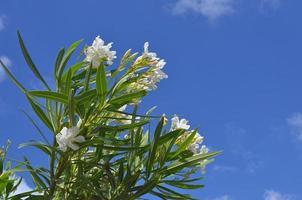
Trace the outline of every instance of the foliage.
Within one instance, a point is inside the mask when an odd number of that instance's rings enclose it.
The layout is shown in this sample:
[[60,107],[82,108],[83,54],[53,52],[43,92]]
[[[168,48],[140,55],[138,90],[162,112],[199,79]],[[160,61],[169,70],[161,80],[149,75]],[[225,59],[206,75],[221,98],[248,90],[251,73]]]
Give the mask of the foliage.
[[[199,147],[203,140],[196,129],[190,130],[186,120],[173,117],[170,128],[168,128],[169,121],[166,116],[152,116],[153,108],[142,115],[138,109],[143,97],[156,88],[156,84],[167,76],[162,70],[165,64],[164,60],[159,59],[156,54],[148,51],[148,43],[145,44],[144,53],[140,56],[128,49],[115,69],[111,64],[116,57],[115,52],[110,50],[112,43],[105,45],[103,40],[97,37],[92,45],[84,48],[77,61],[73,65],[68,64],[75,51],[79,47],[81,40],[74,43],[66,50],[62,48],[58,53],[54,66],[55,89],[51,89],[51,85],[45,81],[32,60],[20,34],[18,32],[19,43],[26,62],[35,76],[44,86],[45,90],[28,90],[19,82],[4,64],[0,61],[2,66],[12,80],[25,95],[34,112],[49,131],[50,135],[46,137],[39,127],[37,122],[27,114],[33,124],[45,140],[26,143],[20,147],[31,146],[39,150],[50,159],[48,168],[38,167],[33,167],[27,158],[24,159],[23,166],[31,175],[35,187],[34,191],[15,195],[9,195],[11,188],[18,185],[15,180],[8,178],[12,174],[8,169],[1,174],[0,191],[3,197],[10,199],[74,199],[128,200],[141,199],[146,194],[157,196],[161,199],[195,199],[189,195],[180,193],[174,188],[189,189],[197,189],[203,187],[199,182],[202,176],[199,172],[219,152],[209,152],[205,146]],[[47,140],[51,137],[52,141]]]
[[0,148],[0,199],[8,199],[14,192],[20,184],[22,180],[22,178],[16,179],[18,178],[14,177],[15,172],[18,171],[18,166],[14,167],[15,168],[11,169],[11,164],[8,160],[5,164],[5,161],[6,155],[10,144],[9,140],[6,147],[4,147]]

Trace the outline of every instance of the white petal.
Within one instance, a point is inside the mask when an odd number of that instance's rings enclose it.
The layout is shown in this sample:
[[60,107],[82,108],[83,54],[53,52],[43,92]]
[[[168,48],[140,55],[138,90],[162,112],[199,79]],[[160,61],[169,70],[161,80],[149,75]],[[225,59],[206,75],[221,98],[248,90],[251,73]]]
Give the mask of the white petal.
[[78,136],[74,138],[74,141],[80,143],[85,142],[85,138],[82,136]]
[[67,127],[63,127],[61,131],[59,132],[63,135],[65,135],[67,133],[68,129]]
[[79,146],[78,145],[71,142],[68,142],[68,146],[73,150],[74,150],[74,151],[79,149]]

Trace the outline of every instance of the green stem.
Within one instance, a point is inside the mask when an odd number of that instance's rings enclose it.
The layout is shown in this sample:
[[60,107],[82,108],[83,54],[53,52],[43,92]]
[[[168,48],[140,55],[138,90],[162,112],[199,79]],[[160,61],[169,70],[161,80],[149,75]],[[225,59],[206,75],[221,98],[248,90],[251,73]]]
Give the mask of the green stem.
[[50,164],[50,189],[49,196],[51,200],[55,191],[56,181],[56,179],[54,173],[55,157],[55,152],[56,138],[54,133],[53,144],[53,146],[51,147],[53,147],[51,155]]

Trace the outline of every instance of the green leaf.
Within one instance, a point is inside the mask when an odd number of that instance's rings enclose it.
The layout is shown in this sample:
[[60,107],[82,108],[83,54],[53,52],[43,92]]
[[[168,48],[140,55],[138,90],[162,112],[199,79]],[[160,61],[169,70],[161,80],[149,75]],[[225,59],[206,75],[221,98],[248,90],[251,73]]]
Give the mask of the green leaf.
[[181,170],[186,167],[190,167],[206,159],[208,159],[218,155],[221,152],[210,152],[212,153],[204,154],[198,154],[188,158],[181,159],[181,160],[170,163],[168,167],[161,170],[160,169],[160,173],[164,174],[167,176],[173,173],[175,173]]
[[108,150],[123,151],[130,151],[139,150],[143,148],[144,147],[134,147],[120,146],[116,146],[104,145],[103,148]]
[[19,30],[17,33],[20,47],[21,47],[22,52],[27,64],[33,73],[44,85],[49,91],[50,89],[50,88],[46,82],[43,78],[33,62],[26,48],[20,33]]
[[25,164],[26,168],[28,169],[36,186],[41,189],[45,189],[46,191],[47,187],[43,181],[39,176],[39,174],[30,164],[27,158],[25,157],[24,156]]
[[57,73],[57,79],[60,80],[61,80],[62,75],[64,71],[66,65],[71,56],[78,46],[82,41],[83,40],[79,40],[75,42],[68,48],[68,49],[62,59],[58,68]]
[[141,187],[140,188],[135,194],[131,195],[132,196],[128,199],[130,200],[134,200],[147,193],[151,191],[156,185],[158,180],[154,179],[152,180],[151,180],[147,182]]
[[71,89],[72,85],[72,77],[73,73],[71,69],[70,68],[67,72],[67,75],[64,86],[64,92],[67,96],[69,94],[72,88]]
[[31,106],[36,114],[40,119],[49,129],[53,131],[54,130],[52,124],[49,119],[45,114],[43,110],[32,100],[30,96],[27,95],[27,98]]
[[149,177],[150,174],[152,170],[154,163],[157,150],[157,149],[159,145],[159,141],[162,130],[164,123],[164,117],[162,117],[159,122],[156,128],[152,142],[150,151],[149,153],[149,157],[146,168],[147,177]]
[[63,48],[62,47],[58,53],[55,63],[55,69],[54,74],[56,75],[58,72],[58,70],[60,66],[60,64],[62,60],[65,53],[65,49]]
[[122,58],[118,68],[112,71],[111,79],[115,77],[120,71],[124,70],[126,65],[130,62],[134,60],[133,59],[137,56],[138,53],[134,53],[134,54],[131,53],[131,49],[127,50],[127,51]]
[[176,151],[171,157],[172,159],[176,157],[181,153],[187,149],[188,147],[192,142],[192,141],[194,138],[197,132],[196,130],[192,132],[189,136],[190,137],[187,137],[183,143],[181,143]]
[[167,180],[168,181],[163,181],[163,183],[165,183],[169,185],[183,189],[196,189],[204,187],[204,185],[198,184],[190,184],[182,183],[181,181],[177,181]]
[[118,183],[121,183],[123,181],[124,173],[124,166],[123,162],[120,162],[120,164],[118,172]]
[[4,159],[0,157],[0,176],[3,172]]
[[90,79],[91,75],[92,68],[92,64],[90,64],[88,69],[87,70],[85,78],[84,90],[85,92],[89,90]]
[[72,126],[76,126],[75,117],[75,108],[76,110],[73,96],[73,91],[71,90],[69,95],[68,98],[68,107],[69,115],[70,125]]
[[1,60],[0,58],[0,63],[4,70],[7,74],[9,77],[18,88],[24,93],[26,93],[26,90],[23,86],[13,75],[9,70],[5,64],[1,61]]
[[84,104],[88,102],[91,102],[91,98],[95,97],[97,93],[96,89],[93,89],[82,93],[79,95],[75,97],[76,102],[77,100],[78,105]]
[[159,191],[165,194],[168,194],[171,199],[172,199],[171,197],[173,196],[173,199],[186,200],[198,200],[193,198],[190,195],[186,194],[181,194],[175,191],[163,186],[159,185],[158,184],[157,188]]
[[68,97],[67,95],[55,92],[47,91],[28,91],[27,94],[31,96],[42,98],[48,99],[49,100],[53,100],[57,102],[60,102],[64,104],[68,104]]
[[37,130],[40,135],[44,140],[46,142],[49,144],[49,142],[47,138],[45,136],[42,131],[37,124],[28,113],[23,110],[21,110],[30,121]]
[[133,93],[128,94],[115,98],[111,99],[110,103],[112,104],[125,105],[125,104],[133,102],[133,100],[138,99],[146,95],[147,93],[147,92],[143,90],[144,91],[141,91]]
[[98,67],[96,77],[96,85],[97,93],[100,98],[100,104],[103,105],[105,101],[106,97],[107,89],[107,84],[105,68],[103,64],[102,64]]
[[177,129],[179,130],[175,130],[167,133],[161,136],[160,139],[159,144],[164,144],[169,141],[173,139],[177,138],[186,131],[182,130],[183,129]]
[[[80,69],[84,66],[85,66],[85,63],[87,62],[82,61],[84,62],[80,62],[73,65],[69,68],[72,72],[72,74],[74,74]],[[62,81],[65,81],[66,80],[68,71],[66,72],[64,72],[62,76]],[[73,78],[74,80],[74,77]]]
[[95,133],[99,131],[106,131],[110,132],[108,131],[120,132],[133,129],[139,127],[140,127],[150,122],[148,121],[142,121],[140,122],[129,124],[118,126],[102,126],[104,125],[96,127],[93,131],[93,133]]
[[47,154],[47,155],[51,155],[52,150],[53,148],[47,145],[40,142],[26,142],[28,143],[23,143],[19,145],[19,148],[30,147],[35,147],[40,150]]

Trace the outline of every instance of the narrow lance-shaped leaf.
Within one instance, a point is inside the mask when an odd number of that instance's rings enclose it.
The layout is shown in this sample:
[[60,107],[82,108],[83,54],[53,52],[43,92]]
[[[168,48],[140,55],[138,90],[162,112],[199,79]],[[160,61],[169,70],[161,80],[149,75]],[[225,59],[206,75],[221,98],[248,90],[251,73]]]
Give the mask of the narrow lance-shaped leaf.
[[141,91],[133,93],[128,94],[115,98],[111,99],[111,104],[115,104],[124,105],[128,103],[130,103],[146,95],[147,93],[147,92],[143,90],[144,91]]
[[121,183],[123,181],[124,173],[124,163],[122,162],[120,162],[120,164],[118,172],[118,183]]
[[71,69],[69,69],[67,73],[67,75],[66,79],[64,83],[64,92],[67,96],[69,94],[72,88],[72,76],[73,74]]
[[91,74],[92,68],[92,63],[90,63],[89,68],[87,70],[85,78],[84,90],[85,92],[88,91],[89,87]]
[[200,184],[190,184],[184,183],[180,181],[170,181],[166,180],[168,181],[163,181],[163,183],[165,183],[171,186],[177,187],[183,189],[196,189],[204,187],[204,185]]
[[174,158],[187,149],[188,147],[192,142],[192,141],[197,133],[196,129],[195,131],[194,131],[189,135],[190,136],[186,138],[185,141],[180,144],[176,151],[172,156],[172,158]]
[[45,91],[30,91],[26,93],[31,96],[43,98],[56,101],[56,102],[60,102],[66,104],[68,103],[68,97],[67,95],[55,92]]
[[45,135],[44,135],[42,131],[34,120],[28,113],[23,110],[21,110],[30,121],[36,129],[40,135],[44,140],[47,144],[50,144],[48,140]]
[[164,122],[164,117],[162,117],[159,122],[156,128],[152,142],[151,148],[149,153],[149,157],[146,168],[147,177],[149,177],[150,174],[153,166],[154,164],[157,148],[159,144],[159,141],[163,126]]
[[25,88],[14,76],[9,70],[7,66],[3,63],[1,59],[0,58],[0,63],[4,70],[6,72],[9,77],[18,88],[24,93],[26,93],[26,89]]
[[50,88],[44,79],[41,75],[40,73],[33,62],[24,43],[21,35],[19,31],[17,33],[20,47],[21,47],[22,52],[27,64],[33,73],[44,85],[49,91],[50,89]]
[[55,70],[54,71],[55,77],[58,72],[58,70],[60,66],[62,60],[65,53],[65,49],[63,48],[62,47],[58,53],[55,63]]
[[174,199],[179,199],[183,200],[181,199],[190,200],[198,200],[196,199],[191,197],[190,195],[186,194],[181,194],[173,190],[168,188],[161,185],[159,185],[158,184],[157,189],[163,193],[168,194],[171,199],[171,195],[172,197],[173,195]]
[[96,77],[96,85],[97,93],[100,98],[100,105],[103,105],[105,101],[106,97],[107,89],[107,84],[105,68],[103,64],[102,64],[98,67]]
[[53,148],[40,142],[31,142],[27,143],[24,143],[19,145],[19,148],[30,147],[30,146],[33,147],[37,147],[35,148],[39,149],[48,155],[50,155]]
[[78,45],[82,42],[82,40],[78,40],[69,47],[61,61],[59,66],[57,70],[57,78],[59,81],[60,82],[62,74],[63,74],[65,67],[72,54],[76,49]]
[[53,127],[52,124],[45,114],[43,110],[32,100],[30,96],[27,95],[27,98],[31,106],[36,114],[40,119],[49,129],[53,131]]
[[128,199],[130,200],[134,200],[147,193],[151,191],[152,191],[152,190],[156,185],[158,181],[157,179],[152,179],[154,180],[151,180],[147,182],[134,194]]
[[26,167],[29,171],[31,175],[36,186],[41,189],[46,189],[47,187],[45,183],[43,181],[39,176],[39,175],[35,169],[31,166],[27,158],[25,156],[24,158],[26,165]]
[[79,105],[84,104],[91,101],[92,98],[96,96],[97,92],[96,89],[92,89],[90,90],[89,90],[80,94],[81,95],[76,96],[75,99]]
[[75,105],[73,97],[73,91],[71,90],[69,94],[68,101],[68,106],[69,116],[70,124],[71,126],[75,126],[76,125],[75,118]]
[[160,173],[165,174],[163,175],[168,176],[171,174],[179,171],[186,167],[190,167],[193,166],[199,162],[203,161],[203,160],[211,158],[221,153],[219,152],[210,152],[212,153],[204,154],[198,154],[188,158],[183,158],[182,160],[173,162],[174,163],[169,164],[169,166],[168,167],[161,170]]

